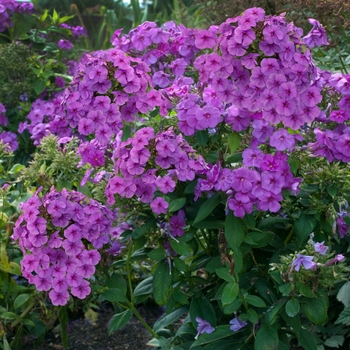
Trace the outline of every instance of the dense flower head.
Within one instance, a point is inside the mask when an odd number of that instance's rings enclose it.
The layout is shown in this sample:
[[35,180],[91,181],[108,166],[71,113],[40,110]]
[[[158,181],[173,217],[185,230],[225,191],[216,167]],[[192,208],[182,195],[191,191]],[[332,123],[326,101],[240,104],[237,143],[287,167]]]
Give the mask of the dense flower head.
[[[350,76],[326,74],[315,67],[308,46],[308,37],[302,38],[302,31],[286,21],[284,15],[267,16],[262,8],[247,9],[243,14],[220,25],[201,30],[187,28],[170,21],[159,28],[154,22],[145,22],[125,35],[118,29],[111,39],[114,48],[85,55],[80,61],[71,85],[54,101],[37,101],[28,116],[29,124],[20,127],[28,129],[37,145],[43,136],[52,133],[62,137],[77,134],[83,142],[77,152],[82,158],[80,165],[88,163],[94,167],[104,166],[113,152],[114,172],[110,177],[105,193],[109,204],[115,203],[115,195],[149,204],[156,215],[165,213],[168,206],[163,196],[174,191],[177,182],[191,180],[198,176],[195,199],[205,192],[220,191],[227,193],[227,206],[236,216],[241,217],[255,209],[276,212],[280,210],[283,190],[298,191],[300,179],[294,177],[289,166],[287,154],[295,149],[303,138],[298,130],[321,117],[322,89],[331,88],[344,96],[337,109],[331,112],[329,120],[342,124],[350,118],[350,101],[345,97],[350,91]],[[223,129],[252,135],[251,140],[243,146],[243,163],[239,166],[206,164],[200,157],[194,158],[193,150],[181,139],[183,135],[190,137],[201,131],[216,132]],[[328,160],[350,160],[349,131],[341,126],[330,132],[316,132],[316,142],[309,147],[315,155],[326,156]],[[172,129],[161,132],[145,127],[132,129],[134,135],[126,141],[121,141],[123,126],[131,123],[142,124],[150,121],[154,112],[178,124]],[[315,30],[322,34],[323,27],[316,21],[312,21]],[[264,56],[255,52],[258,46]]]
[[206,165],[205,161],[191,148],[181,135],[176,135],[172,128],[156,133],[152,127],[143,127],[135,132],[134,136],[123,142],[118,142],[115,146],[113,153],[114,167],[115,175],[109,179],[105,192],[109,204],[113,204],[115,201],[114,197],[116,194],[123,198],[134,198],[144,203],[151,203],[151,208],[155,214],[165,213],[167,209],[167,203],[160,197],[155,198],[156,190],[165,195],[165,194],[173,192],[177,181],[193,180],[197,172],[203,170]]
[[12,151],[15,151],[18,147],[17,135],[14,133],[10,131],[4,131],[0,132],[0,142],[1,142]]
[[107,207],[92,199],[89,199],[81,193],[63,189],[61,193],[53,188],[41,198],[37,192],[26,202],[22,204],[23,212],[16,223],[12,238],[18,241],[24,257],[21,263],[23,276],[40,291],[49,291],[49,297],[54,305],[66,305],[71,294],[81,299],[85,298],[91,291],[89,280],[95,272],[95,267],[99,262],[101,258],[98,250],[112,243],[113,231],[113,225],[116,215]]
[[5,31],[8,27],[12,27],[13,25],[12,21],[11,20],[11,16],[15,13],[28,14],[32,14],[34,11],[34,5],[31,3],[26,2],[22,3],[17,2],[14,0],[0,0],[0,32],[1,32]]
[[68,40],[64,39],[60,39],[57,44],[60,49],[63,50],[71,50],[73,47],[73,43]]

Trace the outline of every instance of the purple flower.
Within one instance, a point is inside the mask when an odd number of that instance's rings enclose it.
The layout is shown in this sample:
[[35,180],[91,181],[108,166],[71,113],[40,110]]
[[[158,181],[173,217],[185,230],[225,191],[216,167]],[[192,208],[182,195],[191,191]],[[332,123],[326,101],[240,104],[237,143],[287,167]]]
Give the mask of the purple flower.
[[153,212],[157,215],[166,213],[168,208],[168,203],[161,197],[156,197],[150,204],[150,206]]
[[330,266],[336,263],[337,262],[342,262],[345,258],[346,257],[341,254],[337,254],[339,255],[336,255],[334,259],[331,260],[326,263],[325,262],[325,266]]
[[236,332],[243,328],[248,324],[246,323],[248,322],[239,320],[239,319],[236,314],[235,319],[230,320],[230,329],[235,332]]
[[215,33],[214,33],[209,30],[199,30],[195,35],[195,44],[198,49],[212,48],[213,47],[215,43],[216,37]]
[[291,151],[293,148],[295,144],[295,139],[293,135],[291,134],[286,130],[282,128],[282,129],[279,130],[273,133],[273,134],[270,138],[270,145],[276,148],[276,150],[281,151],[287,150]]
[[320,253],[318,254],[325,255],[327,252],[329,247],[324,245],[324,241],[320,243],[318,242],[314,243],[314,248],[315,252]]
[[314,257],[312,256],[307,256],[299,254],[297,254],[297,256],[292,263],[292,265],[296,271],[299,271],[301,266],[302,266],[307,270],[316,268],[316,264],[313,260]]
[[68,40],[66,40],[62,39],[58,41],[58,47],[63,50],[71,50],[73,48],[73,44]]
[[197,333],[195,337],[195,339],[198,339],[199,335],[203,333],[211,334],[211,333],[215,331],[215,328],[211,326],[209,322],[200,318],[201,317],[196,317],[196,321],[198,324],[197,329]]
[[343,218],[339,217],[338,217],[335,223],[335,224],[338,229],[339,234],[340,238],[344,238],[348,233],[349,231],[349,227],[348,225]]
[[311,19],[308,19],[309,23],[313,25],[313,27],[309,33],[303,38],[304,42],[311,48],[313,48],[316,46],[329,45],[325,29],[324,28],[321,24],[321,23],[314,19],[310,18]]

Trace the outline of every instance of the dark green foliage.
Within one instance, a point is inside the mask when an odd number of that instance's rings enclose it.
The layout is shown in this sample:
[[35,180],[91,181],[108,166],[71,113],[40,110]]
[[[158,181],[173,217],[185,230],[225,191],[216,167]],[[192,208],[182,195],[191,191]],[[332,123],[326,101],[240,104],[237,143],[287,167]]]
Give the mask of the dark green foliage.
[[6,45],[0,45],[0,101],[4,103],[8,107],[13,107],[18,105],[21,100],[21,95],[26,94],[29,99],[33,98],[36,95],[33,87],[33,83],[36,77],[29,65],[29,59],[32,54],[29,47],[21,43],[13,43]]

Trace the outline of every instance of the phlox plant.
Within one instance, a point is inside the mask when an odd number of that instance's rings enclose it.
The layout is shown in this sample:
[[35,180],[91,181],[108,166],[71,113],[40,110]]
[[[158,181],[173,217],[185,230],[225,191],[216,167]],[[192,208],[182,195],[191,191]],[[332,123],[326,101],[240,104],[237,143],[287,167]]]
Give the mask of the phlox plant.
[[[91,277],[105,247],[116,256],[99,298],[116,304],[120,309],[109,322],[109,333],[123,327],[134,313],[154,337],[148,345],[162,349],[288,349],[299,344],[305,350],[342,345],[348,336],[348,270],[347,266],[348,226],[349,168],[350,76],[321,70],[315,66],[310,48],[327,43],[324,29],[318,21],[312,20],[314,27],[305,37],[301,29],[287,22],[284,15],[267,16],[261,8],[250,8],[241,15],[209,29],[192,29],[169,22],[160,27],[151,22],[145,22],[124,36],[118,29],[111,39],[113,48],[86,54],[75,67],[74,76],[67,89],[53,100],[38,99],[34,102],[25,126],[38,146],[50,134],[57,135],[59,152],[66,154],[60,144],[79,140],[76,151],[81,186],[90,188],[88,197],[72,189],[44,188],[23,205],[23,213],[16,225],[13,237],[18,241],[24,255],[22,262],[23,275],[40,290],[48,291],[52,304],[62,306],[89,295]],[[165,307],[165,314],[152,327],[139,314],[135,306],[148,298]],[[144,268],[138,280],[132,270],[136,263]],[[180,319],[181,326],[173,326]]]
[[60,17],[55,10],[51,15],[46,11],[40,15],[36,14],[32,3],[20,3],[13,0],[0,0],[0,63],[2,67],[0,74],[1,88],[0,86],[1,122],[0,137],[5,140],[16,153],[16,158],[23,163],[27,163],[30,153],[34,152],[33,143],[29,138],[29,134],[25,130],[24,120],[31,108],[33,101],[40,97],[45,100],[53,98],[55,94],[60,92],[70,80],[69,70],[72,63],[79,55],[73,45],[82,37],[86,36],[86,31],[81,26],[73,27],[65,23],[73,16]]

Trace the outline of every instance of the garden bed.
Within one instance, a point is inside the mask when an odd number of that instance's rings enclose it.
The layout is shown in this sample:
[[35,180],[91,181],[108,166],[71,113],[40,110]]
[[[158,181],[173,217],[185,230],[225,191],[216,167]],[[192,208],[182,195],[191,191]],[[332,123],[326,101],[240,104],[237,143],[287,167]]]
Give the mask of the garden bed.
[[[129,323],[121,329],[108,336],[108,324],[114,313],[113,309],[110,304],[103,304],[99,310],[97,320],[93,322],[83,316],[70,322],[68,328],[68,346],[67,350],[137,350],[151,349],[147,344],[151,337],[150,335],[137,318],[133,316]],[[63,348],[59,325],[48,333],[44,341],[38,345],[34,339],[30,337],[24,338],[23,350],[63,350]],[[148,304],[139,307],[138,311],[147,322],[152,325],[158,319],[162,312],[160,308],[156,306]]]

